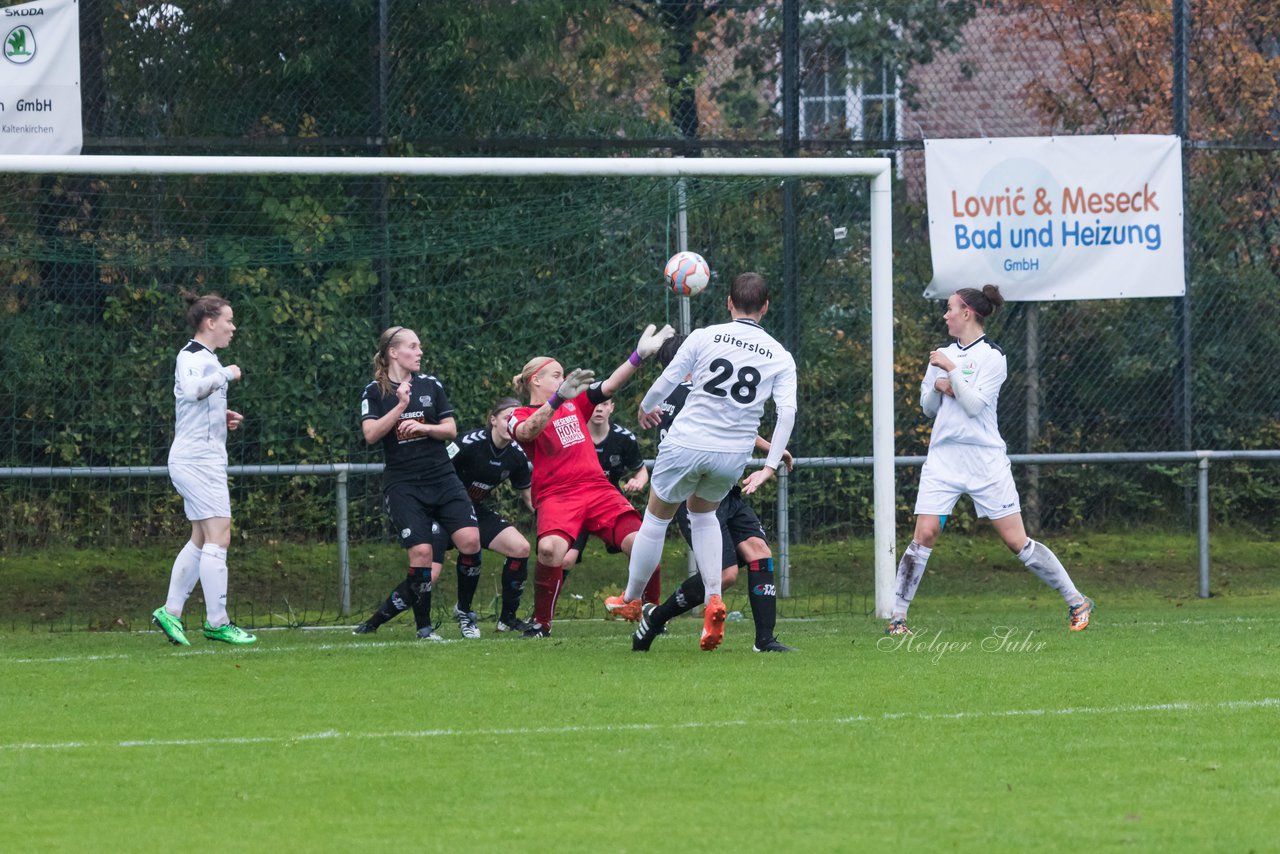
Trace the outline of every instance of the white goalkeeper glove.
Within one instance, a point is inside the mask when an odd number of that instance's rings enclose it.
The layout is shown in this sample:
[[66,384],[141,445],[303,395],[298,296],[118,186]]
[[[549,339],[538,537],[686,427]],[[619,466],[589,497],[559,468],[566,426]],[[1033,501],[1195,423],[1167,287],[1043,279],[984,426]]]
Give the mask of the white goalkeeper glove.
[[563,401],[573,400],[595,381],[594,371],[580,368],[572,371],[565,377],[555,394]]
[[676,333],[670,325],[664,325],[662,329],[655,332],[655,324],[649,324],[641,335],[635,349],[641,359],[646,359],[657,353],[663,343]]

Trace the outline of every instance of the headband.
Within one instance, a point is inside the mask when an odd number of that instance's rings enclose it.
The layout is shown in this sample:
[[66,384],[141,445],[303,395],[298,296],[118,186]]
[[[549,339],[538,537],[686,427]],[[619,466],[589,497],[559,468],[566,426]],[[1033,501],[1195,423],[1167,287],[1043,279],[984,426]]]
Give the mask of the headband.
[[955,295],[965,307],[972,311],[980,317],[984,318],[988,315],[984,315],[966,301],[957,291]]
[[386,341],[380,350],[380,354],[385,355],[395,337],[399,332],[404,331],[405,327],[400,326],[395,328],[395,331],[388,335]]
[[555,358],[549,358],[528,375],[530,379],[550,364],[556,361]]

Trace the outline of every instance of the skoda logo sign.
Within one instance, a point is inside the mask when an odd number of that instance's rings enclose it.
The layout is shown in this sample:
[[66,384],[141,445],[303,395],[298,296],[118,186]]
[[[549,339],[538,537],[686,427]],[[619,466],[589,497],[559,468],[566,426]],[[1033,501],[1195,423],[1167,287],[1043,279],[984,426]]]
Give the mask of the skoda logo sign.
[[4,55],[7,60],[16,64],[25,64],[33,59],[36,51],[36,45],[34,35],[30,27],[22,24],[10,30],[4,41]]

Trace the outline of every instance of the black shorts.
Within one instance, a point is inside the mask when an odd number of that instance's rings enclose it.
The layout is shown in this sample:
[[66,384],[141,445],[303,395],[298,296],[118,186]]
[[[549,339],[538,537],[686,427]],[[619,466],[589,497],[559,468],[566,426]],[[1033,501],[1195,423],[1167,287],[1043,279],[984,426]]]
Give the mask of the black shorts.
[[[513,525],[498,512],[489,507],[482,506],[474,508],[480,535],[480,541],[482,549],[489,549],[494,539],[504,530]],[[433,556],[439,562],[447,550],[454,547],[451,539],[442,528],[437,527],[434,533],[433,546]]]
[[[737,551],[738,545],[753,537],[757,537],[767,542],[767,534],[759,518],[741,496],[740,487],[735,486],[720,504],[717,510],[717,517],[720,522],[722,542],[722,568],[741,564]],[[691,545],[691,535],[686,504],[682,504],[678,510],[675,518],[685,540]]]
[[460,481],[454,479],[430,485],[411,483],[395,484],[384,490],[384,507],[392,519],[401,546],[406,549],[433,542],[433,523],[449,535],[461,529],[476,526],[478,522],[472,503]]

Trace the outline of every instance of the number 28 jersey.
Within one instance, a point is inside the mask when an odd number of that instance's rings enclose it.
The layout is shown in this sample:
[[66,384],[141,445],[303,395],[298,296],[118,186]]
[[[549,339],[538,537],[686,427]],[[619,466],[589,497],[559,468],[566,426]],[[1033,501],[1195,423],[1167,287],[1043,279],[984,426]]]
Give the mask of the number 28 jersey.
[[754,320],[741,319],[695,330],[681,346],[676,355],[646,395],[641,407],[647,412],[659,407],[686,376],[692,375],[688,396],[662,441],[662,447],[671,444],[691,449],[750,453],[754,446],[767,399],[773,397],[776,409],[794,411],[797,405],[797,376],[793,357]]

